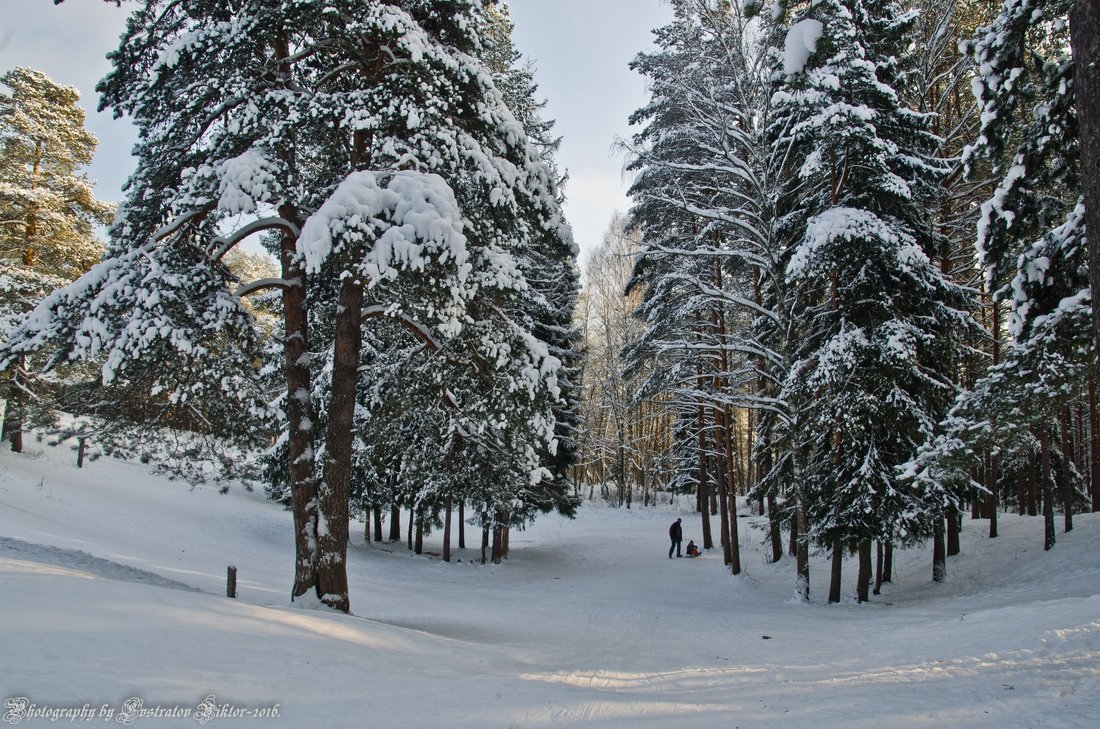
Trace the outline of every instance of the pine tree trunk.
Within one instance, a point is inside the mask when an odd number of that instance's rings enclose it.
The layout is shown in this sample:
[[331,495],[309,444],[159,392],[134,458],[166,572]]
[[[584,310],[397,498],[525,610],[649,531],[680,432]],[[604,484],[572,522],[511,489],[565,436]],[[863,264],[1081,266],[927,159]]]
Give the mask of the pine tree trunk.
[[[291,596],[296,599],[317,587],[315,543],[317,538],[318,518],[317,488],[311,425],[313,420],[311,396],[312,386],[309,364],[308,325],[305,290],[305,273],[296,252],[296,237],[284,231],[281,242],[280,258],[282,279],[297,282],[283,289],[283,322],[285,335],[283,339],[284,370],[287,389],[288,444],[287,449],[289,485],[295,534],[295,573]],[[298,222],[298,211],[293,206],[285,205],[278,210],[283,219]]]
[[959,554],[961,550],[961,542],[960,537],[961,525],[960,514],[956,505],[952,501],[945,510],[947,523],[946,532],[946,557],[955,556]]
[[381,506],[375,505],[372,510],[372,514],[374,522],[374,542],[383,542],[382,528]]
[[6,413],[3,423],[1,423],[4,439],[8,440],[12,452],[23,453],[23,438],[25,401],[24,388],[26,360],[26,356],[21,356],[12,371]]
[[445,500],[445,513],[443,539],[443,549],[442,558],[444,562],[451,562],[451,538],[452,516],[452,498],[449,494]]
[[742,570],[739,540],[739,531],[737,509],[737,500],[738,492],[736,478],[736,466],[733,445],[733,421],[728,404],[724,405],[722,410],[723,420],[723,443],[725,451],[725,471],[727,487],[727,503],[724,508],[728,508],[729,516],[730,563],[732,575],[739,575]]
[[391,505],[391,509],[388,540],[389,542],[394,543],[401,541],[400,507],[396,502]]
[[1028,473],[1027,496],[1027,514],[1030,516],[1038,516],[1038,492],[1039,488],[1038,483],[1040,477],[1039,470],[1039,465],[1036,459],[1036,455],[1033,453],[1029,455]]
[[777,500],[774,494],[769,494],[767,498],[768,513],[772,563],[778,562],[782,558],[783,552],[780,524],[777,506]]
[[944,537],[944,519],[943,515],[939,515],[935,520],[934,528],[933,549],[933,581],[939,583],[945,582],[946,578],[946,551]]
[[465,534],[464,500],[460,500],[458,507],[458,522],[459,520],[458,529],[459,533],[458,540],[458,545],[460,549],[466,549]]
[[1089,382],[1088,401],[1090,485],[1092,512],[1100,512],[1100,408],[1098,408],[1097,387],[1095,378],[1090,378]]
[[[1073,91],[1079,129],[1081,169],[1081,185],[1085,207],[1084,223],[1087,231],[1100,231],[1100,4],[1093,0],[1077,0],[1070,13],[1070,31],[1074,73]],[[1100,291],[1100,235],[1087,235],[1089,279],[1092,291]],[[1092,298],[1094,353],[1100,353],[1100,295]]]
[[882,581],[886,583],[892,583],[893,551],[893,545],[892,541],[887,541],[884,546],[883,573]]
[[501,553],[502,557],[507,558],[510,550],[510,512],[506,511],[502,513],[502,526],[501,549]]
[[1064,531],[1069,532],[1073,530],[1073,503],[1074,491],[1071,474],[1072,456],[1072,448],[1070,430],[1070,415],[1068,406],[1063,408],[1060,414],[1060,427],[1061,431],[1060,446],[1062,458],[1061,479],[1061,494],[1064,511]]
[[832,546],[830,586],[828,596],[828,603],[839,603],[841,598],[842,580],[842,568],[844,553],[844,548],[842,540],[837,539]]
[[997,465],[996,456],[989,456],[988,481],[987,487],[989,491],[986,498],[986,509],[989,522],[988,536],[991,539],[998,537],[998,490],[997,481],[999,477],[997,470]]
[[1044,533],[1044,550],[1050,550],[1056,543],[1050,455],[1049,450],[1049,430],[1044,424],[1040,431],[1041,472],[1040,476],[1043,501]]
[[482,517],[483,521],[481,547],[481,564],[486,564],[487,560],[487,553],[489,542],[489,536],[488,515],[483,512]]
[[492,546],[491,559],[493,564],[500,564],[502,560],[502,530],[501,515],[498,511],[495,518],[492,530]]
[[858,545],[859,564],[857,580],[857,602],[864,603],[869,601],[869,592],[872,574],[872,544],[870,540],[864,540]]
[[705,407],[699,404],[697,417],[698,423],[698,482],[699,504],[701,517],[702,541],[704,549],[712,549],[714,545],[712,535],[709,506],[710,496],[710,481],[707,470],[707,463],[705,423]]
[[[347,276],[341,281],[335,326],[331,387],[323,476],[324,488],[320,489],[319,511],[326,527],[318,533],[318,594],[323,603],[343,612],[350,611],[346,565],[348,534],[348,512],[351,489],[351,470],[354,435],[354,417],[362,332],[363,281],[355,276]],[[350,269],[357,262],[350,256],[346,263]]]
[[876,596],[880,594],[883,581],[883,569],[884,547],[882,541],[876,541],[876,548],[875,571],[875,580],[872,594]]
[[[732,550],[730,542],[730,526],[728,496],[729,483],[727,477],[727,469],[723,456],[715,457],[715,478],[719,501],[720,515],[720,542],[723,552],[724,565],[728,567],[732,564]],[[724,455],[725,450],[720,443],[723,432],[723,425],[720,410],[714,409],[714,423],[715,453]]]

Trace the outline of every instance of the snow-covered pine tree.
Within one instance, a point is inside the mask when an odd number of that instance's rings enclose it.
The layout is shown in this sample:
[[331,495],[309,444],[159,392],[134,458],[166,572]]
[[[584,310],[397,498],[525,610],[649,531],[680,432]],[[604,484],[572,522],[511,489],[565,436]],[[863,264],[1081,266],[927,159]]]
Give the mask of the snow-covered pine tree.
[[[1006,0],[991,25],[982,27],[966,47],[972,55],[978,73],[973,86],[981,113],[979,136],[966,155],[966,162],[991,164],[999,183],[982,206],[977,231],[977,254],[989,287],[1009,301],[1009,346],[1003,360],[957,399],[944,433],[925,448],[909,467],[909,473],[924,482],[966,483],[983,449],[994,449],[1023,464],[1036,447],[1044,464],[1058,457],[1051,441],[1062,435],[1054,426],[1059,413],[1071,400],[1082,399],[1093,374],[1095,356],[1085,223],[1085,201],[1081,191],[1083,147],[1076,102],[1076,63],[1069,53],[1072,0]],[[1052,483],[1048,472],[1040,476],[1044,505],[1044,548],[1055,545]],[[1071,527],[1073,492],[1064,476],[1062,500],[1067,527]]]
[[[110,74],[101,85],[104,105],[133,116],[140,130],[139,163],[124,212],[112,232],[111,259],[68,292],[57,295],[9,346],[12,352],[43,344],[51,334],[67,357],[109,350],[108,380],[155,349],[184,351],[197,362],[212,350],[202,338],[215,332],[231,343],[256,340],[240,297],[271,287],[282,289],[287,457],[297,550],[294,598],[313,590],[321,602],[346,611],[349,605],[344,564],[362,321],[386,317],[434,349],[468,330],[470,343],[492,366],[485,374],[512,396],[494,405],[510,414],[509,427],[527,444],[517,457],[532,482],[543,475],[536,451],[553,446],[556,359],[505,312],[528,287],[509,249],[523,238],[564,229],[549,175],[476,56],[483,24],[481,2],[244,2],[231,11],[220,2],[173,3],[151,0],[132,14]],[[231,278],[219,261],[242,238],[274,230],[283,276],[230,289]],[[325,273],[339,281],[331,355],[319,357],[310,342],[305,303],[309,279]],[[245,397],[251,388],[239,385],[245,355],[220,357],[200,374],[226,387],[229,399]],[[323,441],[314,428],[312,368],[328,361],[331,398]],[[104,299],[118,316],[81,328],[74,302]],[[160,316],[165,283],[186,290],[189,305]],[[321,480],[314,465],[319,444],[325,449]],[[167,374],[173,358],[161,356]]]
[[58,84],[43,73],[21,66],[0,76],[0,82],[10,90],[10,94],[0,93],[0,259],[72,279],[84,272],[102,256],[103,248],[95,233],[95,226],[111,223],[115,205],[95,199],[92,182],[81,170],[92,162],[97,142],[94,136],[85,129],[85,113],[77,104],[80,95],[75,88]]
[[[28,312],[44,294],[85,272],[103,254],[103,247],[95,233],[94,226],[108,224],[114,216],[114,205],[95,199],[93,184],[81,170],[91,163],[97,139],[84,128],[85,113],[77,104],[80,95],[75,88],[60,85],[41,72],[21,66],[0,76],[0,81],[11,93],[0,93],[0,274],[5,282],[0,288],[0,307],[14,326],[14,316]],[[33,379],[25,362],[17,361],[6,378],[9,382],[2,388],[8,403],[0,423],[4,436],[15,450],[22,450],[23,420],[28,402],[35,399]]]
[[779,230],[793,245],[787,273],[806,298],[799,355],[785,386],[784,398],[805,412],[806,490],[809,535],[818,546],[839,552],[857,546],[860,554],[859,600],[867,600],[871,540],[909,542],[930,535],[949,495],[899,482],[894,470],[909,459],[934,429],[955,391],[945,369],[953,359],[960,332],[970,328],[970,296],[949,282],[929,258],[937,246],[920,195],[946,172],[929,154],[937,147],[926,116],[904,106],[895,87],[904,81],[906,32],[915,18],[892,1],[824,0],[791,9],[780,60],[782,81],[775,97],[776,152],[786,157],[792,176]]

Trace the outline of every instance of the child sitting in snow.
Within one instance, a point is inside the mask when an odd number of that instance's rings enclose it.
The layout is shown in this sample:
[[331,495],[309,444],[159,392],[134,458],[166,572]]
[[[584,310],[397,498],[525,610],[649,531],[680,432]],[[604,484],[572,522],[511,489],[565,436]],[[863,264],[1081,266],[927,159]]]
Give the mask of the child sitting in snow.
[[693,558],[701,555],[700,551],[695,544],[693,540],[690,540],[686,549],[688,557]]

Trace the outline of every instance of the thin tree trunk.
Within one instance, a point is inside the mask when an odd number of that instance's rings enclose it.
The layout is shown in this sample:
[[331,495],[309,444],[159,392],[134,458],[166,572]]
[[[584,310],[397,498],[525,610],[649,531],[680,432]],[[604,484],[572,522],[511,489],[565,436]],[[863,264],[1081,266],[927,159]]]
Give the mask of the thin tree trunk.
[[1043,425],[1040,430],[1041,471],[1044,526],[1044,550],[1050,550],[1055,544],[1056,540],[1055,529],[1050,456],[1049,451],[1049,432],[1047,426]]
[[[989,530],[988,535],[990,539],[998,537],[998,492],[999,466],[997,456],[991,453],[989,459],[988,484],[987,507],[989,522]],[[999,300],[994,296],[992,309],[993,363],[994,367],[1000,363],[1000,311]]]
[[460,549],[466,549],[465,535],[464,501],[460,500],[458,507],[458,519],[459,523],[458,528],[459,532],[458,545]]
[[778,562],[782,558],[783,552],[779,517],[776,498],[774,494],[769,494],[767,500],[772,563]]
[[828,603],[839,603],[841,598],[842,565],[843,563],[844,551],[843,541],[839,539],[833,542],[831,561],[831,571],[830,586],[828,596]]
[[414,553],[418,555],[423,554],[423,544],[425,525],[425,518],[424,507],[421,507],[416,510],[414,522],[415,522],[415,531],[413,549]]
[[509,539],[510,541],[510,512],[506,511],[502,513],[502,526],[501,549],[501,555],[506,558],[509,554],[510,548]]
[[870,540],[865,540],[860,542],[858,547],[859,563],[857,581],[857,601],[861,603],[869,602],[869,592],[872,574],[872,544]]
[[697,439],[698,443],[698,483],[699,503],[701,518],[702,540],[704,549],[712,549],[714,545],[712,535],[709,506],[710,496],[710,482],[707,471],[707,464],[705,422],[705,407],[699,404],[697,417],[699,430]]
[[445,500],[445,513],[443,543],[443,549],[442,558],[444,562],[451,562],[451,536],[452,514],[452,498],[449,494]]
[[21,356],[13,369],[9,387],[8,402],[5,419],[1,424],[3,432],[3,438],[8,440],[12,451],[18,453],[23,453],[23,436],[25,403],[26,399],[24,394],[25,380],[26,356]]
[[884,546],[883,573],[882,581],[886,583],[892,583],[893,551],[893,545],[892,541],[887,541]]
[[1061,431],[1060,448],[1062,457],[1061,480],[1061,494],[1064,511],[1064,531],[1069,532],[1073,530],[1073,503],[1074,489],[1071,475],[1072,457],[1072,445],[1070,441],[1070,413],[1067,405],[1060,413],[1060,427]]
[[933,582],[941,583],[946,580],[946,551],[944,537],[944,519],[943,515],[939,515],[935,520],[934,527],[933,552]]
[[[1079,0],[1071,6],[1070,19],[1071,48],[1075,71],[1073,89],[1080,139],[1081,183],[1085,209],[1084,223],[1087,231],[1100,231],[1100,4],[1093,0]],[[1092,291],[1100,291],[1100,235],[1087,235],[1089,279]],[[1094,353],[1100,353],[1100,295],[1092,298]]]
[[880,594],[883,581],[883,570],[884,548],[882,541],[876,541],[876,548],[875,573],[875,581],[872,593],[876,596]]
[[1098,408],[1097,387],[1095,378],[1089,378],[1088,402],[1090,481],[1092,512],[1100,512],[1100,408]]
[[401,539],[400,512],[400,507],[396,502],[391,505],[391,510],[388,541],[392,543],[399,542]]
[[961,550],[961,542],[960,537],[961,525],[960,514],[956,504],[952,502],[947,507],[945,511],[947,523],[946,532],[946,557],[955,556],[959,554]]

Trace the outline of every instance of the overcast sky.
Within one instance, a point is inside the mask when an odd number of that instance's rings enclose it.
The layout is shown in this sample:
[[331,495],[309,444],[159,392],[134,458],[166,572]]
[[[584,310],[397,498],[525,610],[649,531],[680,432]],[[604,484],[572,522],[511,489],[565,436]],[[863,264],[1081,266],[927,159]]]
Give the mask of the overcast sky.
[[[614,139],[632,134],[626,118],[645,101],[644,81],[626,67],[634,55],[651,44],[651,29],[666,23],[672,12],[663,0],[509,0],[519,50],[534,61],[541,94],[548,102],[546,114],[557,121],[556,132],[564,138],[558,161],[569,171],[567,214],[583,252],[598,245],[615,210],[626,211],[628,182],[622,175],[623,156],[614,149]],[[89,175],[98,181],[97,193],[102,199],[120,200],[122,185],[133,167],[130,152],[135,136],[128,122],[94,111],[99,101],[93,87],[109,68],[104,54],[116,46],[126,18],[126,2],[121,10],[101,0],[68,0],[58,7],[50,0],[0,0],[0,73],[19,65],[40,69],[58,82],[78,87],[82,94],[82,104],[88,111],[88,126],[101,142]]]

